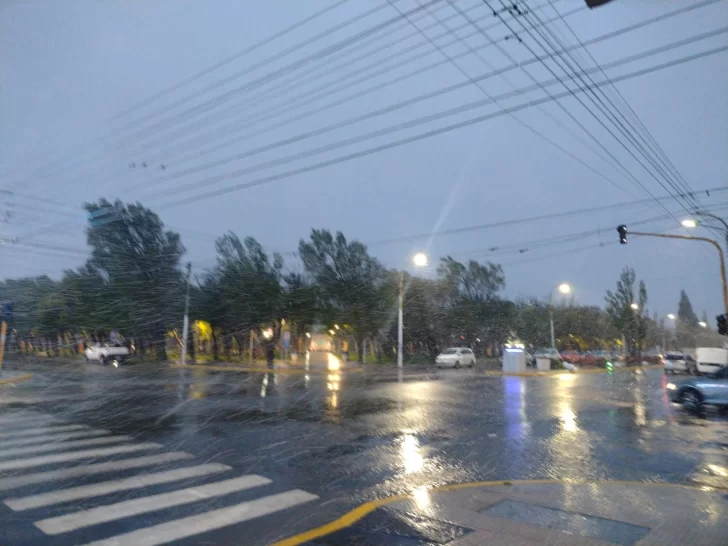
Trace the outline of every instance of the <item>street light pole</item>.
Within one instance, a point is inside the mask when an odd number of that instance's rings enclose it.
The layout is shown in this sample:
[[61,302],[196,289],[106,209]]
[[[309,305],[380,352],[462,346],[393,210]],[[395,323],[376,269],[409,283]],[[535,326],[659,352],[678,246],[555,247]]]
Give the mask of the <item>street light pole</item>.
[[397,361],[398,368],[403,368],[403,353],[402,355],[403,347],[403,301],[404,279],[404,272],[400,270],[398,306],[398,338]]
[[188,317],[190,293],[191,265],[190,261],[187,264],[186,289],[185,306],[183,324],[183,339],[181,351],[180,362],[181,365],[185,365],[187,356],[187,344],[189,328],[189,319]]
[[723,300],[725,312],[728,313],[728,284],[726,280],[726,271],[722,248],[720,246],[715,240],[707,238],[666,234],[662,234],[645,232],[629,232],[634,236],[642,236],[675,239],[698,241],[710,243],[716,248],[719,257],[720,269],[722,282]]
[[[398,336],[397,359],[397,365],[399,369],[403,369],[403,309],[404,287],[404,270],[400,271],[398,303]],[[427,257],[424,253],[417,253],[413,258],[413,262],[415,266],[420,267],[426,266],[428,262]]]
[[555,339],[555,332],[553,316],[553,309],[552,298],[554,290],[558,289],[561,293],[565,295],[570,293],[571,289],[570,285],[566,283],[562,283],[550,290],[549,297],[548,307],[549,313],[550,329],[551,347],[556,350]]

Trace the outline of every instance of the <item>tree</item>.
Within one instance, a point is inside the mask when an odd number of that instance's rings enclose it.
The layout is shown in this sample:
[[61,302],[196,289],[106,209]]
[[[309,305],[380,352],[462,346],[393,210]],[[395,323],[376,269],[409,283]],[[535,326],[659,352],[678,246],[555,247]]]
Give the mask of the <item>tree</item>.
[[80,276],[97,279],[100,283],[97,289],[97,300],[93,303],[103,312],[96,324],[102,323],[111,328],[118,328],[132,335],[143,336],[151,330],[158,360],[166,360],[165,335],[168,326],[179,319],[183,303],[184,285],[183,275],[179,267],[181,257],[185,251],[178,234],[164,229],[164,225],[157,214],[137,203],[126,205],[118,200],[112,204],[102,198],[98,203],[90,203],[85,206],[91,220],[87,233],[87,241],[92,250],[92,254]]
[[[605,297],[607,305],[606,310],[618,332],[625,336],[627,343],[627,349],[632,354],[640,351],[647,332],[647,321],[648,317],[646,309],[647,297],[646,287],[643,281],[639,282],[637,298],[635,298],[635,291],[636,275],[634,269],[626,266],[622,272],[615,292],[608,290]],[[637,309],[631,307],[636,303]]]
[[694,311],[685,290],[681,290],[678,308],[678,319],[682,325],[691,328],[696,328],[699,322],[697,316]]
[[[299,240],[299,253],[305,269],[317,285],[317,299],[321,310],[331,312],[347,322],[352,328],[359,347],[362,348],[365,337],[372,335],[374,326],[371,320],[379,304],[379,291],[385,280],[385,271],[378,260],[370,256],[365,245],[357,241],[348,242],[341,232],[337,232],[335,237],[327,230],[312,229],[309,241]],[[359,354],[360,361],[363,355],[360,349]]]

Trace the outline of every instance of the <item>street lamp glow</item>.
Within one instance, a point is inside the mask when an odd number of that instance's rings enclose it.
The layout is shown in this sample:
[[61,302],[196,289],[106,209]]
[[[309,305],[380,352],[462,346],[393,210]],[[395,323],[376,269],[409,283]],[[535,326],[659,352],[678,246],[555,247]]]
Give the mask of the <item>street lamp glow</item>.
[[673,320],[677,317],[673,314],[671,313],[667,315],[667,318],[671,320]]
[[571,288],[569,284],[565,283],[561,283],[558,287],[559,292],[563,294],[568,294],[571,292]]
[[708,326],[706,322],[702,321],[701,321],[697,324],[703,328],[707,328],[707,326]]
[[637,310],[639,309],[639,305],[636,303],[631,303],[630,306],[633,310]]
[[428,262],[428,259],[426,254],[420,252],[414,255],[413,260],[414,265],[418,267],[423,267],[427,266]]
[[681,224],[683,227],[690,228],[694,228],[697,226],[697,222],[693,219],[690,218],[682,220]]

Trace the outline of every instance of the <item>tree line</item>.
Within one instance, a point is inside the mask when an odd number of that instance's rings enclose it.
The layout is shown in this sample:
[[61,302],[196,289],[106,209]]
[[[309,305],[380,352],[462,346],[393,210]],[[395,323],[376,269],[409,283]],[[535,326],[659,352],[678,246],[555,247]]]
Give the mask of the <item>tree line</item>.
[[[349,240],[342,234],[314,228],[306,239],[300,239],[296,262],[285,264],[280,254],[268,253],[255,238],[226,233],[216,240],[216,265],[190,279],[190,320],[209,323],[210,351],[214,359],[230,358],[234,348],[247,347],[250,338],[268,330],[276,341],[284,330],[291,332],[295,351],[306,332],[329,330],[338,325],[360,359],[366,342],[380,360],[393,359],[397,336],[397,303],[401,283],[404,290],[405,349],[409,358],[428,358],[447,346],[468,344],[480,354],[495,354],[505,342],[517,340],[532,348],[550,346],[548,303],[534,299],[514,302],[501,297],[507,283],[501,265],[470,260],[464,263],[447,256],[437,265],[435,278],[424,278],[384,267],[361,242]],[[46,276],[0,281],[0,300],[13,302],[12,332],[18,346],[40,348],[52,353],[85,342],[103,340],[113,329],[134,340],[137,352],[165,361],[169,332],[180,332],[187,281],[183,259],[185,249],[179,234],[166,229],[157,214],[141,205],[102,200],[84,206],[90,218],[86,236],[91,256],[78,269],[65,271],[59,281]],[[643,282],[635,292],[635,272],[626,268],[614,293],[607,292],[607,311],[595,306],[558,305],[552,310],[557,331],[557,346],[561,349],[613,348],[623,335],[633,353],[659,338],[655,322],[646,313],[647,294]],[[629,306],[636,301],[640,308],[636,311]]]

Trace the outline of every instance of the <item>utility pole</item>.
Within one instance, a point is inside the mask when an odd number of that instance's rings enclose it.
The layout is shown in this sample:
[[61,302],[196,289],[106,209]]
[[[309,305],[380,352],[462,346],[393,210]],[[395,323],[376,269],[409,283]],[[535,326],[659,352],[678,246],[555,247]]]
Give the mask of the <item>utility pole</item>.
[[191,263],[187,262],[186,289],[185,306],[183,324],[183,341],[181,351],[180,364],[185,366],[187,355],[187,347],[189,328],[189,320],[188,315],[189,307],[190,291],[191,269]]
[[397,361],[397,365],[399,369],[403,368],[403,312],[404,271],[400,271],[399,289],[398,308],[398,338]]
[[[722,284],[723,300],[725,312],[728,314],[728,284],[726,280],[726,274],[725,263],[721,246],[715,240],[707,238],[677,235],[663,234],[644,232],[628,232],[634,236],[641,236],[674,239],[687,240],[711,243],[718,252]],[[627,226],[623,224],[617,227],[621,244],[627,244]]]

